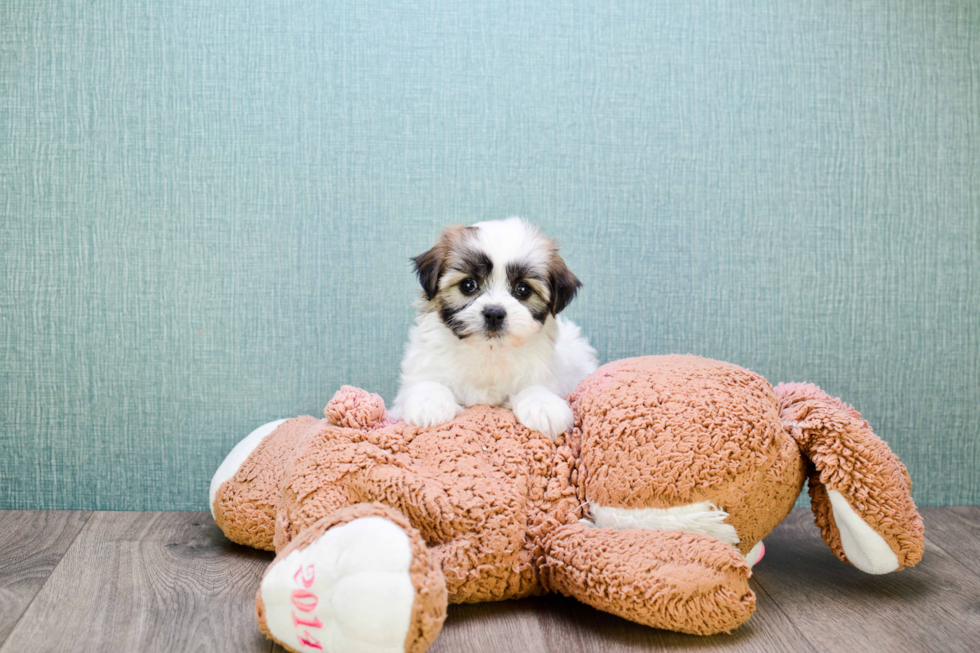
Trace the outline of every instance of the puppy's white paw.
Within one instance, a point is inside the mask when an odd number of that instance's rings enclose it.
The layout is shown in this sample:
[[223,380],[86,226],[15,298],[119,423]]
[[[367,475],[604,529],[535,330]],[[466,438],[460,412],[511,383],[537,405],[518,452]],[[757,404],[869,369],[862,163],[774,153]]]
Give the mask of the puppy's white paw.
[[542,386],[532,386],[521,391],[511,397],[512,409],[519,421],[530,429],[544,433],[553,439],[558,435],[565,432],[572,426],[573,420],[572,410],[566,401]]
[[405,407],[404,419],[407,423],[424,427],[434,426],[448,422],[463,409],[453,400],[448,401],[438,398],[429,398]]
[[450,390],[441,384],[432,382],[424,382],[404,390],[398,401],[401,415],[406,423],[426,427],[442,424],[449,421],[463,410]]

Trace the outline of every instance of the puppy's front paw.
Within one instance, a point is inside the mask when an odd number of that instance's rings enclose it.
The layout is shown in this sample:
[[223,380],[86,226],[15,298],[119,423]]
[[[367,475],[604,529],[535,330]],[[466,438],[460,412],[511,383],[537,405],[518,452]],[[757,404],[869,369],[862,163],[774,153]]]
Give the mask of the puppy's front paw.
[[404,419],[407,423],[425,427],[438,425],[449,421],[463,409],[453,400],[448,401],[436,398],[429,398],[405,407]]
[[406,423],[426,427],[442,424],[449,421],[463,410],[449,389],[439,383],[424,383],[413,387],[407,392],[402,405],[402,417]]
[[553,439],[570,428],[573,422],[573,414],[571,408],[565,400],[543,387],[539,386],[532,386],[521,391],[511,398],[512,409],[519,421],[530,429],[544,433]]

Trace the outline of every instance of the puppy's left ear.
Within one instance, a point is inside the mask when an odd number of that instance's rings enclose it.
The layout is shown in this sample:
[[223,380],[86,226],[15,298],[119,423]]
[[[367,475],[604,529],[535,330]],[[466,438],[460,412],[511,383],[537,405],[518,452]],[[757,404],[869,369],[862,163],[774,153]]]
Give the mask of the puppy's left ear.
[[560,256],[555,252],[549,271],[550,307],[552,314],[557,316],[572,300],[579,289],[583,284],[570,270]]

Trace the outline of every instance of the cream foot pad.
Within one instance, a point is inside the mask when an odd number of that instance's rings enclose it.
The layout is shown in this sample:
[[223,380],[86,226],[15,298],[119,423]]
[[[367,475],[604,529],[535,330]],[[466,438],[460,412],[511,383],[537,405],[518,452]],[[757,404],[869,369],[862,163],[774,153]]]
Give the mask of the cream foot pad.
[[265,609],[267,627],[275,639],[297,651],[324,651],[330,653],[400,653],[404,651],[412,614],[415,591],[410,574],[412,555],[409,539],[401,528],[383,517],[368,516],[331,528],[308,546],[295,550],[269,570],[262,582],[260,592]]

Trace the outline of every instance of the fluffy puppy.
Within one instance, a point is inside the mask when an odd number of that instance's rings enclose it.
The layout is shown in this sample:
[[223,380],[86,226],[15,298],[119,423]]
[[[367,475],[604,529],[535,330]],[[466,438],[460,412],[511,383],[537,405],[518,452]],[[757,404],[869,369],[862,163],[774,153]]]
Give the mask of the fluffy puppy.
[[467,405],[486,404],[510,407],[523,425],[554,437],[571,427],[573,416],[564,397],[598,366],[596,353],[575,324],[559,316],[582,285],[559,255],[557,244],[519,217],[481,223],[468,227],[456,226],[445,228],[435,246],[412,260],[424,294],[415,305],[418,311],[401,366],[401,386],[392,409],[392,416],[420,426],[431,426],[449,421]]

